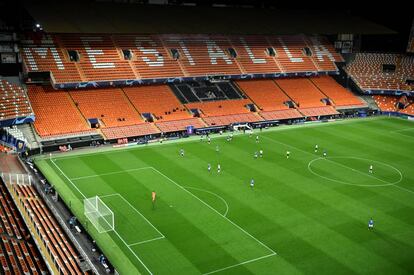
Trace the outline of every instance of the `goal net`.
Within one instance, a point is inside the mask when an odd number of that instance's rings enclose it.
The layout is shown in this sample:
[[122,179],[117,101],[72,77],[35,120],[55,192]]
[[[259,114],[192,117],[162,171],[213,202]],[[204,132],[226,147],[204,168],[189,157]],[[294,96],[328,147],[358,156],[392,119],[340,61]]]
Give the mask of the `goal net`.
[[251,126],[247,124],[239,124],[237,125],[233,125],[233,130],[236,131],[244,131],[248,133],[254,132],[253,131],[253,130]]
[[93,197],[84,199],[84,214],[94,226],[99,233],[102,233],[114,230],[114,215],[110,208],[97,196]]

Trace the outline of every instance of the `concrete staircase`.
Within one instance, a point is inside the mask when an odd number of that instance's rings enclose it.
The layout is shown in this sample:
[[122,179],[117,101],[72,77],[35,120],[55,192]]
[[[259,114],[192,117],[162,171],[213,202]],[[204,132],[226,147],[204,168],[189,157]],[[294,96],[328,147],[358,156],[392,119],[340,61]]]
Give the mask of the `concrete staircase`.
[[368,105],[369,109],[376,110],[380,110],[380,109],[372,97],[373,96],[365,95],[360,95],[362,96],[358,96]]
[[40,146],[40,137],[38,136],[33,128],[32,124],[20,124],[22,125],[17,125],[17,127],[23,134],[25,138],[26,138],[30,148],[33,149],[39,148]]

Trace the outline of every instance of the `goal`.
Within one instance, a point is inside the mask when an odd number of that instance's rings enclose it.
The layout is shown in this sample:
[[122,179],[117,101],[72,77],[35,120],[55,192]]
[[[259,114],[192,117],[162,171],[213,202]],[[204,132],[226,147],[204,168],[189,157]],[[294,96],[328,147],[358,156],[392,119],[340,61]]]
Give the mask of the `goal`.
[[114,215],[110,208],[97,196],[93,197],[84,199],[84,213],[85,215],[93,225],[99,233],[102,233],[114,230]]
[[252,127],[248,124],[237,124],[232,126],[234,131],[244,131],[248,133],[253,132],[253,131]]

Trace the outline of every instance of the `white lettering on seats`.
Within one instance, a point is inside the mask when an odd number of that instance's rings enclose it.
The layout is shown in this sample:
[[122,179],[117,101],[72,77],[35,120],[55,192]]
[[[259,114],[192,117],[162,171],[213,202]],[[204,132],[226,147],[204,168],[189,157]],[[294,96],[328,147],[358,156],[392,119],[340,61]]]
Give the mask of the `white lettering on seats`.
[[[157,49],[153,48],[146,48],[142,46],[143,43],[147,43],[151,46],[153,47],[157,47],[157,43],[150,38],[148,37],[136,37],[135,40],[135,44],[137,48],[144,56],[141,57],[144,62],[150,66],[164,66],[164,58],[160,52]],[[157,59],[155,60],[151,60],[148,56],[148,55],[153,56]]]
[[174,43],[178,43],[184,55],[187,59],[190,65],[192,66],[196,65],[195,61],[194,60],[189,51],[189,50],[183,40],[179,40],[181,39],[178,37],[169,37],[167,40]]
[[207,48],[210,59],[211,64],[216,65],[217,63],[217,59],[221,58],[222,59],[227,63],[225,64],[233,64],[229,57],[225,54],[223,50],[213,41],[212,40],[208,40],[206,41],[205,41],[207,45]]
[[335,58],[334,57],[326,47],[319,42],[317,38],[314,37],[310,38],[310,39],[312,43],[314,51],[318,61],[324,61],[324,56],[328,57],[329,60],[333,62],[335,62]]
[[[24,46],[23,51],[28,61],[30,68],[34,71],[38,71],[39,69],[32,53],[36,53],[40,58],[45,59],[47,58],[48,51],[49,49],[58,69],[60,70],[64,70],[65,68],[62,61],[61,57],[60,57],[52,39],[50,35],[47,35],[40,41],[41,47],[25,47]],[[27,40],[28,43],[33,44],[33,40]]]
[[89,43],[90,42],[101,42],[103,41],[102,37],[81,37],[81,40],[84,46],[87,55],[91,63],[93,68],[97,69],[110,68],[115,68],[115,64],[112,62],[99,62],[98,64],[96,57],[98,55],[104,55],[104,54],[103,50],[99,49],[92,49]]
[[249,57],[255,65],[256,64],[263,64],[267,63],[266,59],[262,58],[256,58],[244,38],[241,37],[240,39],[241,43],[245,49]]
[[278,38],[279,41],[283,49],[291,62],[295,63],[304,62],[303,58],[299,57],[293,57],[293,56],[289,49],[281,38]]

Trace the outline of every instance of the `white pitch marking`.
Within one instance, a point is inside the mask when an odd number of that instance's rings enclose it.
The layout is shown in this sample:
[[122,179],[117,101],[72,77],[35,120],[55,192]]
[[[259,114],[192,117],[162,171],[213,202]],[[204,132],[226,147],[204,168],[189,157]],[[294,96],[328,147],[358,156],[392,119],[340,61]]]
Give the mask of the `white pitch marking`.
[[221,200],[225,205],[226,206],[226,210],[224,214],[222,215],[225,216],[226,216],[228,212],[229,208],[229,207],[225,199],[215,193],[204,189],[194,187],[186,186],[182,186],[187,189],[192,189],[197,190],[211,194],[215,196]]
[[[308,164],[308,170],[313,174],[320,177],[325,179],[343,184],[350,185],[368,187],[372,187],[389,186],[394,185],[402,181],[403,177],[402,173],[396,168],[388,164],[379,161],[371,160],[363,158],[355,157],[332,157],[324,158],[320,157],[310,161]],[[382,182],[384,182],[384,184],[356,184],[348,183],[344,181],[338,180],[323,176],[315,172],[311,169],[311,165],[318,160],[324,160],[329,161],[333,163],[363,175],[366,176],[373,178]],[[383,164],[383,165],[391,167],[393,169],[399,173],[400,177],[401,178],[397,181],[393,182],[388,182],[376,177],[369,174],[366,174],[360,171],[350,167],[334,161],[333,161],[328,158],[346,158],[366,160]]]
[[262,242],[253,236],[245,230],[235,223],[222,214],[205,202],[176,182],[169,177],[164,174],[156,168],[152,167],[155,171],[161,175],[180,188],[189,194],[216,213],[222,217],[233,225],[247,235],[253,239],[264,247],[268,250],[275,254],[277,254],[277,253]]
[[90,178],[98,177],[103,176],[116,174],[125,173],[142,170],[145,169],[151,169],[151,167],[140,167],[142,168],[137,168],[125,170],[113,172],[104,173],[102,174],[98,174],[86,176],[78,177],[70,179],[73,180],[80,180]]
[[[125,241],[119,234],[116,230],[112,230],[130,251],[135,257],[142,265],[148,273],[152,275],[153,274],[140,258],[138,256],[128,245]],[[55,163],[51,158],[51,161],[54,165],[61,173],[84,198],[86,199],[86,197],[76,186],[65,174],[60,168],[59,166],[55,164]]]
[[138,242],[127,245],[129,246],[133,246],[142,244],[158,240],[163,239],[166,237],[162,236],[160,237],[159,237],[151,239]]
[[[271,141],[277,143],[294,148],[299,151],[312,155],[313,155],[312,153],[308,152],[294,146],[287,144],[284,143],[270,138],[266,136],[262,136],[262,137]],[[414,192],[408,189],[396,185],[397,183],[394,184],[389,186],[393,186],[401,189],[411,193],[414,193]],[[401,172],[397,169],[399,172],[401,176],[402,178],[402,176]],[[403,179],[401,178],[399,182]],[[338,162],[333,162],[336,163]],[[396,169],[395,166],[394,168]]]
[[276,255],[278,255],[275,253],[271,253],[271,254],[260,257],[250,260],[245,261],[241,263],[236,264],[223,268],[219,269],[209,272],[202,274],[205,275],[216,273],[222,271],[238,266],[253,262],[266,258]]

